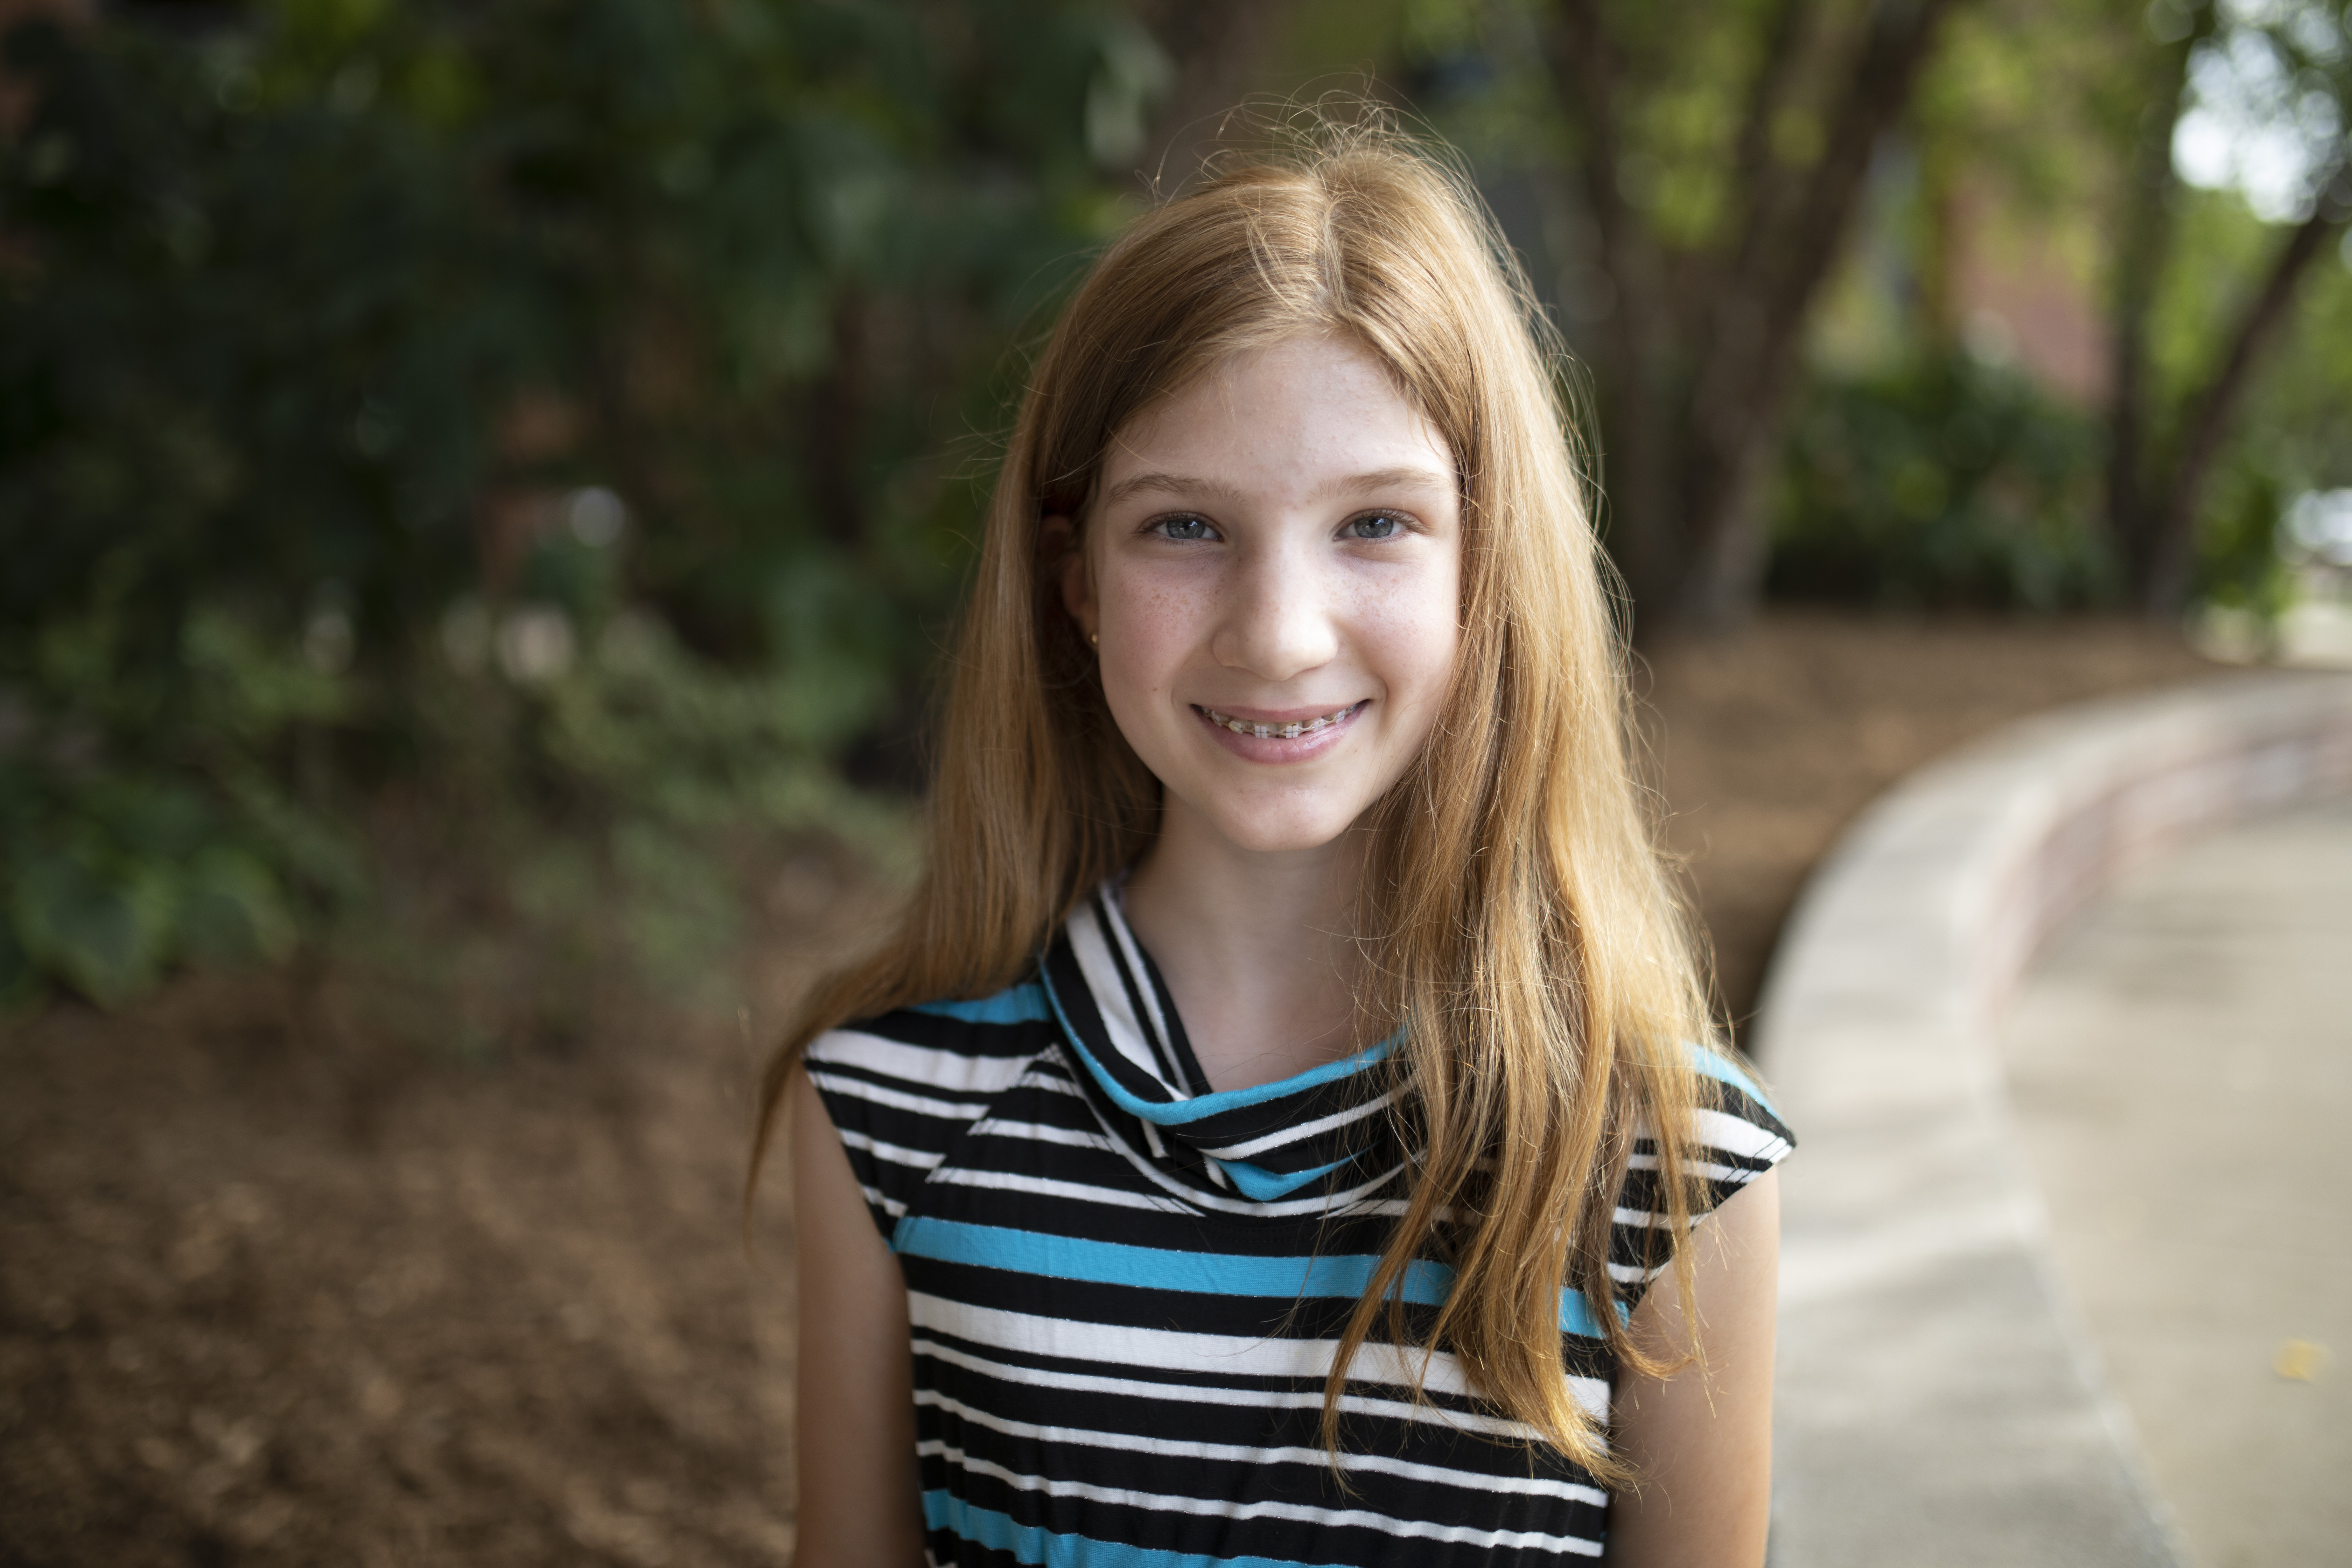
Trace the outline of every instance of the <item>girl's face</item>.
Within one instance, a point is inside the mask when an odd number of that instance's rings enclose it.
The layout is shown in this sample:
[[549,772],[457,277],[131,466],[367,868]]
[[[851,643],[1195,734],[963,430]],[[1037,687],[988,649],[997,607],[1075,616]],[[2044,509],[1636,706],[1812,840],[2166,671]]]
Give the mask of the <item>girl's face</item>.
[[1264,852],[1317,848],[1337,840],[1403,774],[1429,734],[1447,689],[1459,641],[1460,510],[1454,461],[1442,436],[1403,398],[1378,362],[1341,339],[1305,337],[1237,358],[1123,431],[1108,454],[1084,541],[1064,576],[1065,601],[1086,632],[1097,637],[1102,683],[1119,731],[1165,788],[1163,840],[1205,826],[1235,848]]

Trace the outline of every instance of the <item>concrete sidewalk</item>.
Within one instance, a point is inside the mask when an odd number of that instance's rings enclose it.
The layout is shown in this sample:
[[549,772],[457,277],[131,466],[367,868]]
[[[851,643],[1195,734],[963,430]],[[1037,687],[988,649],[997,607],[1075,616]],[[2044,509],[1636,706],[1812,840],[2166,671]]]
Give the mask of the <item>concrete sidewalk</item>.
[[2051,1256],[2136,1430],[2154,1488],[2192,1553],[2211,1568],[2352,1564],[2352,1198],[2344,1148],[2352,1120],[2352,796],[2338,796],[2227,827],[2127,874],[2042,950],[2000,1029],[2015,1111],[2049,1216]]
[[[2282,672],[2050,711],[1924,768],[1871,806],[1812,877],[1773,963],[1753,1047],[1801,1145],[1785,1173],[1772,1560],[1778,1568],[2176,1568],[2207,1552],[2167,1521],[2196,1510],[2167,1501],[2079,1303],[2053,1249],[2049,1214],[2097,1215],[2080,1194],[2044,1195],[2002,1051],[2011,1001],[2039,952],[2106,893],[2216,835],[2352,794],[2352,677]],[[2332,1328],[2263,1315],[2292,1290],[2326,1300],[2325,1285],[2294,1283],[2342,1252],[2344,1229],[2294,1205],[2337,1199],[2328,1180],[2344,1105],[2314,1077],[2281,1068],[2257,1118],[2232,1120],[2220,1110],[2158,1143],[2156,1164],[2187,1175],[2113,1182],[2111,1191],[2157,1194],[2158,1232],[2186,1223],[2169,1192],[2201,1194],[2243,1231],[2202,1262],[2086,1265],[2125,1303],[2211,1300],[2210,1321],[2248,1329],[2259,1370],[2282,1337],[2325,1342]],[[2126,1027],[2108,1059],[2053,1097],[2054,1106],[2132,1131],[2149,1117],[2108,1099],[2115,1078],[2137,1093],[2159,1054]],[[2280,1515],[2283,1497],[2346,1467],[2321,1455],[2277,1458],[2238,1431],[2216,1444],[2242,1457],[2218,1484],[2234,1497],[2258,1471],[2271,1478],[2247,1513]],[[2182,1081],[2193,1103],[2221,1099],[2223,1026],[2191,1024]],[[2189,1434],[2219,1424],[2225,1379],[2211,1372],[2153,1374],[2180,1403]],[[2327,905],[2352,879],[2300,847],[2267,858],[2312,877],[2310,902]],[[2220,997],[2231,1029],[2247,1011],[2175,953],[2158,962],[2175,991]],[[2318,984],[2322,1016],[2341,955],[2286,965]],[[2326,1535],[2334,1516],[2309,1515],[2321,1544],[2297,1563],[2352,1563]],[[2186,1003],[2126,979],[2147,1016],[2183,1012]],[[2184,900],[2214,904],[2234,870]],[[2264,1161],[2282,1166],[2284,1187],[2263,1191]],[[2088,1020],[2063,1028],[2082,1049],[2095,1030]],[[2309,1449],[2314,1429],[2284,1433],[2289,1448]],[[2121,1158],[2084,1158],[2101,1180]],[[2285,982],[2250,982],[2265,997]]]

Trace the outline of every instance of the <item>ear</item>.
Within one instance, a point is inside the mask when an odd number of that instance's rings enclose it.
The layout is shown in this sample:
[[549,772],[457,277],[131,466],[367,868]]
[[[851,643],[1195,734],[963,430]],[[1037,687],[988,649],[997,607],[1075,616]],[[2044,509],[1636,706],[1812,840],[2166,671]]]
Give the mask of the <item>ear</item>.
[[1041,521],[1040,549],[1059,555],[1059,584],[1065,608],[1076,623],[1082,635],[1091,638],[1098,632],[1097,603],[1088,557],[1071,518],[1049,515]]

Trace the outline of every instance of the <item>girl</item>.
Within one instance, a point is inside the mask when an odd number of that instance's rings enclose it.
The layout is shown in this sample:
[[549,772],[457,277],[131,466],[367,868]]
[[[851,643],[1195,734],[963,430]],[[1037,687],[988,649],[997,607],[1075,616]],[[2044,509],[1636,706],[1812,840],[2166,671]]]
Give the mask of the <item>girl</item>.
[[767,1074],[761,1144],[789,1104],[800,1278],[798,1451],[802,1563],[1377,1564],[1591,1558],[1641,1564],[1757,1564],[1766,1521],[1776,1164],[1789,1134],[1710,1035],[1688,947],[1627,771],[1622,664],[1537,317],[1513,263],[1466,186],[1389,131],[1354,130],[1226,172],[1140,219],[1095,267],[1037,365],[994,496],[937,758],[929,870],[888,945],[825,985]]

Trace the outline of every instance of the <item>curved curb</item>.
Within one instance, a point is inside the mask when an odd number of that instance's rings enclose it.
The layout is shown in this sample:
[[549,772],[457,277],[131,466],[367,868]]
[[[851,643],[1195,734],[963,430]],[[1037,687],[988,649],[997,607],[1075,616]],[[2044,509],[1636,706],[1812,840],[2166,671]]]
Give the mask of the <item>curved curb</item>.
[[1784,1568],[2097,1568],[2179,1564],[2183,1556],[2141,1474],[2131,1436],[2046,1262],[2042,1210],[2012,1123],[1992,1026],[2010,988],[2050,929],[2126,868],[2206,827],[2352,785],[2352,677],[2285,674],[2235,677],[2152,696],[2083,705],[2030,720],[1914,775],[1865,812],[1809,882],[1767,983],[1755,1050],[1801,1144],[1785,1173],[1772,1563]]

